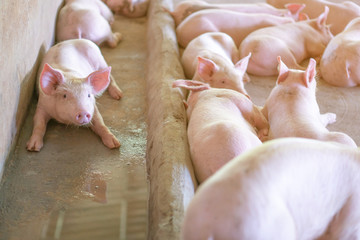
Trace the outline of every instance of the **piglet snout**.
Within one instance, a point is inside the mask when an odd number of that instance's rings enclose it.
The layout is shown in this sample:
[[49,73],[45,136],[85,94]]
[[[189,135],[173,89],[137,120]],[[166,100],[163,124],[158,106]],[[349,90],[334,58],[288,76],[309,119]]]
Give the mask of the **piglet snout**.
[[85,111],[81,111],[83,112],[79,112],[76,116],[76,122],[81,125],[87,124],[90,123],[90,122],[92,118],[91,114]]

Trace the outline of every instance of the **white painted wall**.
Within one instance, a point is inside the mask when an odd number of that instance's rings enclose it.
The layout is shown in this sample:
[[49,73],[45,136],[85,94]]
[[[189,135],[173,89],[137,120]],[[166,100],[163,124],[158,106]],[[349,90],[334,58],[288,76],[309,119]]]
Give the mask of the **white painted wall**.
[[59,7],[62,3],[62,0],[2,0],[0,4],[0,178],[1,178],[5,162],[14,147],[29,104],[33,93],[38,64],[44,54],[53,43],[56,17]]

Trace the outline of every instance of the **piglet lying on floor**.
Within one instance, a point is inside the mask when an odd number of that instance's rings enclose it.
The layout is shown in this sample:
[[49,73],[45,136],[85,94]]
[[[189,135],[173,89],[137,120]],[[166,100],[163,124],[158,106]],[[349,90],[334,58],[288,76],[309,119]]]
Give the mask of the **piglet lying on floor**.
[[208,84],[201,82],[189,80],[177,80],[173,83],[173,87],[179,87],[187,89],[191,91],[187,101],[188,106],[187,110],[188,122],[188,136],[191,156],[195,170],[196,179],[201,183],[234,157],[262,143],[260,139],[266,136],[268,132],[268,123],[257,106],[252,103],[245,95],[234,90],[226,89],[210,88]]
[[247,95],[247,93],[244,87],[244,81],[249,81],[246,71],[249,59],[251,54],[240,60],[239,57],[239,51],[232,38],[227,34],[219,32],[211,32],[209,33],[205,33],[192,40],[185,49],[182,55],[181,61],[187,78],[200,81],[207,83],[212,87],[219,88],[226,88],[235,90]]
[[289,138],[273,140],[251,150],[232,160],[201,185],[195,194],[186,211],[182,231],[182,240],[210,239],[217,240],[259,240],[270,239],[283,240],[336,239],[340,240],[360,239],[360,154],[359,149],[350,148],[340,144],[319,141],[310,139]]
[[360,84],[360,17],[351,21],[347,26],[344,31],[335,36],[329,43],[326,48],[322,56],[320,64],[320,69],[322,78],[327,82],[333,85],[343,87],[352,87],[356,86]]
[[329,132],[325,127],[330,123],[334,123],[337,116],[333,113],[320,114],[319,107],[316,100],[316,82],[315,78],[316,72],[316,60],[310,59],[309,65],[305,71],[300,70],[288,69],[286,65],[282,62],[280,57],[278,57],[279,67],[279,75],[275,86],[268,97],[262,110],[264,114],[268,119],[270,127],[269,138],[294,137],[299,137],[316,139],[326,141],[333,141],[351,146],[356,147],[355,142],[346,134],[338,132]]
[[83,38],[88,39],[99,45],[106,42],[108,46],[115,48],[121,39],[121,34],[117,32],[113,33],[110,25],[115,20],[111,11],[101,0],[65,0],[65,6],[60,10],[56,28],[56,33],[57,41],[62,41],[72,39],[79,39]]
[[95,97],[100,95],[107,87],[111,96],[116,99],[122,98],[122,92],[117,85],[110,73],[111,69],[105,61],[97,45],[89,40],[81,39],[64,41],[52,47],[45,56],[40,66],[39,71],[40,74],[38,83],[39,91],[39,97],[34,119],[34,125],[32,135],[27,144],[27,150],[32,151],[40,151],[43,145],[43,140],[46,130],[46,125],[50,119],[54,119],[60,123],[78,125],[77,126],[89,125],[92,130],[100,136],[105,146],[109,148],[117,148],[121,146],[117,139],[104,124],[102,117],[96,105]]
[[295,2],[306,5],[306,7],[301,11],[306,14],[311,18],[314,18],[320,15],[322,10],[325,6],[329,7],[329,14],[327,22],[330,26],[331,32],[335,35],[343,31],[346,26],[351,20],[355,18],[360,17],[360,6],[353,1],[333,0],[295,0],[297,1],[291,0],[267,0],[266,2],[276,7],[282,7],[287,4]]
[[176,29],[176,33],[179,45],[185,48],[191,40],[200,35],[207,32],[224,32],[233,38],[236,46],[239,46],[242,41],[247,35],[256,30],[261,28],[295,22],[291,17],[281,17],[263,13],[254,14],[248,13],[242,13],[228,10],[218,9],[208,9],[193,13],[182,22]]
[[242,57],[246,56],[251,52],[252,56],[249,62],[247,71],[251,74],[262,76],[272,76],[277,74],[277,68],[276,57],[280,55],[283,60],[290,68],[303,69],[299,64],[304,60],[313,57],[320,57],[328,43],[333,37],[326,23],[326,21],[329,9],[326,7],[323,13],[315,19],[269,27],[257,30],[249,34],[243,41],[240,46],[240,53]]
[[303,4],[287,4],[285,9],[276,8],[266,3],[236,3],[232,4],[226,3],[213,4],[205,1],[199,0],[186,0],[181,2],[175,7],[174,11],[165,10],[169,12],[174,19],[176,27],[187,17],[191,14],[198,11],[208,9],[220,9],[229,10],[237,12],[248,13],[264,13],[273,15],[278,16],[284,16],[293,18],[295,21],[299,20],[299,15],[301,15],[301,10],[306,6]]

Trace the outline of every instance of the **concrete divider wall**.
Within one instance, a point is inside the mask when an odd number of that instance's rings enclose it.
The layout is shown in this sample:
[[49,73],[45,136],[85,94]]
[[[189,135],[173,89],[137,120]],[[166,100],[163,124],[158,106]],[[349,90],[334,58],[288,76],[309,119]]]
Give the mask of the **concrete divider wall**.
[[0,86],[0,178],[1,178],[6,159],[14,148],[18,135],[20,129],[27,111],[34,89],[38,64],[44,54],[53,43],[56,17],[59,8],[63,0],[40,1],[42,0],[3,0],[0,4],[0,67],[1,69]]
[[172,0],[152,0],[148,13],[148,55],[146,72],[148,112],[147,120],[148,126],[147,153],[147,165],[150,187],[149,206],[148,239],[167,240],[180,238],[180,229],[186,207],[194,194],[196,183],[191,162],[186,131],[186,114],[183,102],[183,94],[178,90],[171,87],[173,81],[179,78],[185,78],[179,58],[178,46],[174,28],[174,23],[170,15],[164,11],[162,6],[172,10]]

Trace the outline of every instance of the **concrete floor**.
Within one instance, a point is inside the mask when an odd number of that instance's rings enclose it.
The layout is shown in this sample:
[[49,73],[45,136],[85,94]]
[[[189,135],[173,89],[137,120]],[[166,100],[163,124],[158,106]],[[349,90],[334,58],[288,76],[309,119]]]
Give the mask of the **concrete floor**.
[[27,152],[25,146],[32,130],[32,120],[37,100],[34,98],[20,136],[15,152],[8,161],[0,189],[0,240],[21,239],[25,240],[54,239],[98,240],[125,239],[146,239],[148,187],[145,162],[146,140],[146,107],[145,98],[146,94],[144,70],[146,57],[146,18],[130,19],[118,15],[112,29],[123,33],[123,41],[114,49],[102,47],[103,55],[112,69],[112,73],[125,96],[119,101],[113,100],[106,91],[97,101],[105,123],[122,143],[120,149],[110,150],[103,145],[99,137],[87,128],[70,127],[51,121],[48,125],[43,148],[39,153]]

